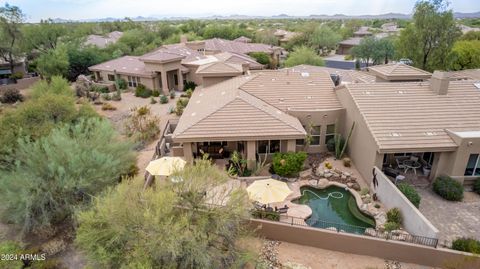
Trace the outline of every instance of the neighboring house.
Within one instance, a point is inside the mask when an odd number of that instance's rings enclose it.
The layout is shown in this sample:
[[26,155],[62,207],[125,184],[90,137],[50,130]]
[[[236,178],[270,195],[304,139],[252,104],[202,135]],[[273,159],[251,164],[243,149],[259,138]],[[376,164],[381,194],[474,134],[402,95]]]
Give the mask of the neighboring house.
[[364,37],[373,35],[373,33],[368,30],[371,28],[364,26],[363,26],[358,29],[358,30],[353,33],[354,37]]
[[462,24],[459,24],[458,26],[462,32],[463,34],[467,33],[471,31],[480,31],[480,28],[472,27],[467,26]]
[[358,46],[363,38],[361,37],[353,37],[339,42],[338,47],[336,51],[336,54],[343,55],[350,55],[353,47]]
[[252,41],[253,40],[249,38],[244,36],[242,36],[240,37],[235,39],[232,41],[247,43],[251,43]]
[[381,25],[381,28],[383,32],[390,33],[396,33],[400,31],[396,22],[388,22],[390,23],[385,23]]
[[123,32],[115,31],[104,36],[98,35],[90,35],[88,36],[86,41],[85,42],[86,45],[92,45],[96,46],[100,48],[104,48],[108,46],[109,45],[114,44],[120,39],[123,34]]
[[451,80],[480,80],[480,69],[468,69],[470,70],[453,71],[449,72],[450,81]]
[[429,167],[432,171],[426,175],[431,179],[439,175],[445,174],[456,178],[460,180],[477,178],[480,174],[480,109],[478,105],[480,98],[480,85],[473,80],[455,81],[450,81],[448,73],[440,72],[435,72],[429,81],[420,82],[355,84],[349,84],[339,87],[336,91],[341,103],[346,110],[344,123],[344,128],[356,123],[349,145],[348,153],[365,179],[372,179],[371,170],[372,166],[383,167],[396,166],[391,160],[397,161],[401,158],[418,158],[424,167]]
[[211,85],[242,74],[251,69],[261,69],[263,66],[247,55],[231,52],[223,52],[211,55],[205,55],[205,49],[196,42],[193,47],[183,43],[162,46],[154,51],[139,57],[127,56],[106,62],[90,67],[89,70],[93,72],[97,81],[114,81],[118,78],[122,78],[126,80],[129,87],[134,88],[141,84],[151,89],[161,90],[166,94],[172,90],[182,90],[186,81],[192,81],[199,85]]
[[[190,161],[204,153],[208,153],[213,158],[220,158],[229,157],[229,153],[235,150],[241,153],[248,161],[250,168],[260,156],[262,159],[265,154],[269,157],[276,152],[284,152],[302,150],[310,152],[321,152],[326,151],[326,142],[333,137],[336,123],[343,117],[344,110],[335,93],[333,83],[327,72],[314,73],[302,72],[296,72],[286,69],[275,71],[262,71],[252,74],[233,78],[210,87],[200,88],[194,92],[172,136],[176,149],[172,151]],[[311,131],[311,141],[309,147],[305,146],[306,129]]]
[[278,38],[279,42],[279,46],[288,42],[298,35],[299,35],[298,33],[284,30],[280,29],[277,29],[274,33],[274,35]]
[[[11,76],[12,74],[10,66],[10,63],[1,58],[0,59],[0,78],[7,78]],[[27,73],[27,68],[25,60],[25,58],[21,57],[23,58],[19,58],[15,61],[14,68],[14,73],[20,73],[25,76]]]

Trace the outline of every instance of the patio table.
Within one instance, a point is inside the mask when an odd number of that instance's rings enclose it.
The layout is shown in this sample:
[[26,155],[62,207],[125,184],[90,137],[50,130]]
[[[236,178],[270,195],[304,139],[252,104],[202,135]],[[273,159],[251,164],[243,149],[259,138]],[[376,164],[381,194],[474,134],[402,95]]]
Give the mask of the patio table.
[[416,169],[420,168],[421,166],[421,164],[417,161],[410,160],[406,160],[402,162],[405,167],[404,173],[406,174],[409,169],[413,170],[415,175],[417,175]]

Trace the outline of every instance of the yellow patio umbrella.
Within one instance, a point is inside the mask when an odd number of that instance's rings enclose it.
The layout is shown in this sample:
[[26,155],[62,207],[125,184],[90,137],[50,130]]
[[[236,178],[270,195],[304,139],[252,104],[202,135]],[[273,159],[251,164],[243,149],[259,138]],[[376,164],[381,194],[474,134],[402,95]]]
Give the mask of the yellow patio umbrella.
[[259,180],[256,181],[246,188],[250,199],[260,202],[264,204],[267,204],[284,201],[288,195],[292,193],[287,184],[284,182],[269,178],[271,179]]
[[158,159],[157,159],[150,162],[146,168],[146,172],[147,170],[151,175],[158,176],[169,176],[176,171],[181,170],[183,169],[186,163],[186,161],[179,157],[163,157]]

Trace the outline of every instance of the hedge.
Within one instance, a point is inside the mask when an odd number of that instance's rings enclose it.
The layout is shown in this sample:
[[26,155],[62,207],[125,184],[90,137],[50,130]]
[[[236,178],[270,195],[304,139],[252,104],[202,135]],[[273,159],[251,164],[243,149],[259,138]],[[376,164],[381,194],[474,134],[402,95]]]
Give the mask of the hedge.
[[433,188],[434,192],[435,192],[442,197],[447,200],[454,201],[460,201],[463,199],[464,191],[463,185],[457,181],[448,176],[440,176],[438,177],[437,177],[433,184]]
[[302,169],[307,156],[306,152],[289,152],[287,153],[275,153],[273,157],[273,163],[272,167],[275,174],[282,176],[297,176]]
[[404,183],[400,183],[396,186],[416,208],[419,208],[421,198],[416,189],[412,186],[408,184]]
[[473,253],[480,254],[480,241],[470,238],[458,238],[452,242],[452,249],[460,251],[468,252]]

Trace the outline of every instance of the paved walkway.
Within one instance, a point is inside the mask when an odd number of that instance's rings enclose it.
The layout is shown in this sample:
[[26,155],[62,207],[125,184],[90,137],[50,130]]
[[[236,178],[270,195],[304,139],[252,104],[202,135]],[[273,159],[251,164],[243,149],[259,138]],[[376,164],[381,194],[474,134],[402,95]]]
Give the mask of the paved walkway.
[[464,201],[460,202],[453,202],[445,200],[436,194],[429,188],[417,188],[422,199],[420,205],[420,210],[440,232],[440,244],[449,246],[453,240],[459,237],[473,237],[480,241],[480,196],[472,192],[466,192],[465,195]]

